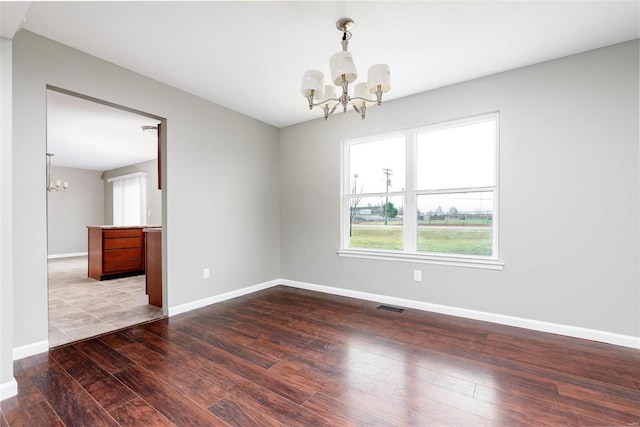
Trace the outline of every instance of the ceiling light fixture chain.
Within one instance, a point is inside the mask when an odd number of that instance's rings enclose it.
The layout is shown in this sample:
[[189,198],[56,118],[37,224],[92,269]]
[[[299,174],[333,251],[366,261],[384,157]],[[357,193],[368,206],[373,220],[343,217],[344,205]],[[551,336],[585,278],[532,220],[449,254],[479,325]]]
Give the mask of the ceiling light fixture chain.
[[[348,45],[353,33],[349,32],[355,23],[349,18],[343,18],[336,22],[337,29],[343,33],[341,41],[342,51],[335,53],[330,59],[330,67],[333,84],[324,86],[324,74],[318,70],[307,70],[303,76],[302,89],[303,96],[307,99],[310,111],[316,106],[323,109],[325,121],[333,113],[339,104],[346,114],[349,105],[365,119],[367,107],[373,105],[381,105],[382,95],[390,90],[390,74],[388,64],[377,64],[370,67],[368,73],[368,81],[356,84],[353,98],[349,94],[349,84],[356,80],[358,75],[351,54],[348,50]],[[342,95],[337,97],[336,92],[336,85],[342,89]],[[373,94],[377,95],[375,99],[369,98]]]

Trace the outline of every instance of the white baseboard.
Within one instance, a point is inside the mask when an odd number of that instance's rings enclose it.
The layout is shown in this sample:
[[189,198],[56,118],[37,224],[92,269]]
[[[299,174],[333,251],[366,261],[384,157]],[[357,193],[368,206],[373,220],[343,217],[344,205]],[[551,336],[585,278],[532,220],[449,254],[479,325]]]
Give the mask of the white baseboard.
[[479,311],[447,306],[399,298],[350,290],[339,288],[281,279],[280,283],[287,286],[337,295],[372,301],[404,307],[494,323],[561,335],[607,343],[631,348],[640,349],[640,337],[636,337],[618,334],[605,331],[595,330],[573,326],[540,321]]
[[52,259],[65,258],[83,256],[88,256],[88,252],[79,252],[75,253],[55,254],[49,254],[46,259]]
[[49,345],[48,340],[45,340],[37,342],[18,347],[13,348],[13,359],[17,360],[38,354],[46,352],[49,350]]
[[199,308],[212,304],[245,295],[279,285],[282,280],[274,280],[262,283],[237,290],[210,297],[180,305],[168,308],[168,315],[171,316],[175,315]]
[[13,377],[10,381],[0,384],[0,401],[13,396],[16,396],[18,392],[18,385],[16,380]]
[[[172,316],[209,305],[280,285],[371,301],[409,308],[500,324],[583,339],[602,342],[636,349],[640,349],[640,337],[629,336],[615,333],[529,319],[473,310],[441,305],[346,289],[283,279],[277,279],[270,281],[169,308],[168,315]],[[48,340],[13,348],[13,359],[17,360],[48,351]],[[11,383],[0,385],[2,394],[6,385],[9,394],[11,390]]]

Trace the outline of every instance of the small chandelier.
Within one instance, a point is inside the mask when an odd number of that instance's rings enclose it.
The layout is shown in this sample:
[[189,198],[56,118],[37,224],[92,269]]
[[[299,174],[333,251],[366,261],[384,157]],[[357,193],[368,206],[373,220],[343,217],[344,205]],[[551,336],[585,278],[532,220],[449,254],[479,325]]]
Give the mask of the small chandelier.
[[[318,70],[312,69],[305,72],[302,83],[302,95],[308,100],[309,110],[318,107],[323,108],[325,121],[341,104],[344,113],[349,105],[365,119],[367,107],[375,104],[380,105],[382,101],[382,94],[390,90],[390,72],[387,64],[377,64],[370,67],[368,71],[368,82],[355,84],[354,96],[349,96],[348,85],[356,80],[358,75],[351,54],[347,49],[351,34],[350,30],[355,23],[349,18],[343,18],[336,22],[337,29],[343,33],[341,44],[343,49],[330,57],[330,67],[333,84],[324,86],[324,74]],[[343,88],[341,97],[336,97],[336,86]],[[369,98],[375,93],[375,99]]]
[[46,153],[47,157],[47,186],[46,188],[49,192],[54,190],[59,191],[62,187],[62,190],[66,190],[69,185],[68,181],[56,180],[52,183],[51,176],[51,157],[55,155],[52,153]]

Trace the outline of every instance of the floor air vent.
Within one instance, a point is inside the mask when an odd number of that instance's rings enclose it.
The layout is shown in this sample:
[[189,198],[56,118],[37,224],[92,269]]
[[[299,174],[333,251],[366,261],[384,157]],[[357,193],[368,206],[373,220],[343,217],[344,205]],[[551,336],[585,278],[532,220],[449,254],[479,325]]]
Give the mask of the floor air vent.
[[404,308],[400,308],[386,305],[381,305],[376,308],[379,309],[393,312],[400,313],[404,312],[405,310]]

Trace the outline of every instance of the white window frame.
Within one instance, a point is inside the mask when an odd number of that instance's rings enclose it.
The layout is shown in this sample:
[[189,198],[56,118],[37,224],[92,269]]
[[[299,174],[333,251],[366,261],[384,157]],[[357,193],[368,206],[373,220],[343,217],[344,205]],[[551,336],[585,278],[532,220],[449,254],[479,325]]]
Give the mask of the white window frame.
[[[490,113],[423,126],[402,131],[375,135],[362,138],[342,140],[341,178],[341,249],[337,251],[339,256],[372,259],[466,267],[499,270],[503,269],[504,264],[499,258],[498,244],[499,240],[499,173],[500,121],[499,112]],[[350,185],[349,154],[351,145],[382,140],[402,136],[406,138],[406,190],[389,192],[389,197],[398,196],[404,197],[404,215],[403,219],[404,239],[404,251],[398,251],[358,248],[348,248],[350,219],[349,211],[351,191]],[[432,131],[484,122],[494,119],[496,128],[495,155],[495,186],[432,190],[417,190],[417,138],[419,134]],[[417,253],[417,218],[416,197],[422,195],[479,192],[483,191],[493,191],[492,235],[492,256],[458,254]],[[388,193],[365,193],[363,197],[378,196],[386,196]]]

